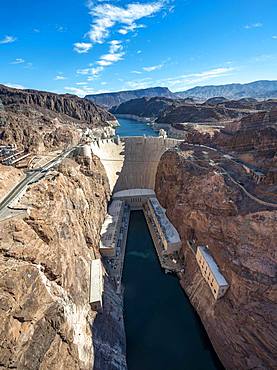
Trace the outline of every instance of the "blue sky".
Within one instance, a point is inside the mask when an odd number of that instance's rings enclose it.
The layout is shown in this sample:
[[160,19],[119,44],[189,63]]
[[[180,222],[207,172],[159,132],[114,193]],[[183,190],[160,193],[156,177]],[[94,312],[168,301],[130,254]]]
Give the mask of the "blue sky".
[[159,86],[167,86],[173,91],[181,91],[197,85],[220,84],[236,82],[244,83],[260,79],[277,79],[277,0],[193,0],[137,1],[103,0],[99,1],[73,0],[11,0],[1,1],[0,16],[0,83],[21,87],[52,91],[60,93],[73,93],[82,96],[88,93],[92,93]]

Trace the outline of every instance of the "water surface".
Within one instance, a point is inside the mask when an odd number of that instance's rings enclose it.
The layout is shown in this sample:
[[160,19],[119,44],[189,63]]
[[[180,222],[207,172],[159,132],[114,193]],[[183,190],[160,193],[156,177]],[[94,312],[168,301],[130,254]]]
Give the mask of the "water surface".
[[158,132],[154,131],[147,123],[131,119],[129,119],[117,117],[118,123],[119,121],[120,126],[116,128],[116,134],[122,136],[142,136],[146,135],[147,136],[158,136]]
[[123,275],[124,295],[124,316],[127,344],[127,356],[128,370],[208,370],[223,369],[219,362],[201,323],[175,276],[166,274],[161,269],[147,225],[142,211],[136,211],[131,213]]

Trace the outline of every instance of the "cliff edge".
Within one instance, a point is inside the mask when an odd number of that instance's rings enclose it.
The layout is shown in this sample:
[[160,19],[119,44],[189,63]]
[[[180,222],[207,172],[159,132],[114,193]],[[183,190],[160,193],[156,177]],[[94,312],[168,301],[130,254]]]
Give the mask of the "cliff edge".
[[[188,146],[182,149],[167,151],[161,158],[156,177],[156,194],[161,203],[167,210],[167,214],[177,229],[181,237],[184,272],[180,276],[181,284],[199,315],[204,325],[216,351],[226,369],[273,369],[276,365],[274,354],[277,344],[277,329],[275,319],[277,290],[276,281],[276,242],[277,238],[276,225],[277,212],[276,208],[264,206],[251,199],[218,168],[208,157],[213,152],[205,148]],[[215,301],[209,287],[201,275],[193,250],[188,246],[187,241],[197,245],[208,245],[213,256],[230,286],[225,296],[219,300]]]
[[[105,216],[109,194],[107,178],[99,160],[94,156],[90,165],[85,166],[67,158],[58,169],[30,188],[21,200],[19,205],[28,207],[30,214],[0,222],[0,271],[1,275],[0,290],[0,317],[1,321],[0,338],[0,368],[35,369],[90,369],[94,366],[95,370],[111,369],[117,370],[126,368],[125,353],[125,342],[121,298],[115,294],[110,282],[105,278],[104,304],[110,308],[102,313],[101,330],[99,330],[99,314],[92,310],[89,304],[89,269],[91,260],[99,257],[98,249],[100,229]],[[99,356],[104,359],[109,355],[109,367],[99,363]]]

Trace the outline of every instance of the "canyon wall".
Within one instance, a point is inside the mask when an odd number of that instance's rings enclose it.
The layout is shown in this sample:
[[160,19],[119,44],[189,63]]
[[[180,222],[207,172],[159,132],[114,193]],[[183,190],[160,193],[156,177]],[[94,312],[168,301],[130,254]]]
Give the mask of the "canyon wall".
[[90,260],[99,257],[98,247],[100,230],[106,211],[109,194],[108,183],[105,172],[99,160],[94,156],[90,165],[85,165],[69,159],[64,161],[55,172],[50,173],[37,184],[32,185],[19,204],[28,206],[30,214],[0,222],[0,272],[1,276],[0,287],[0,318],[1,322],[0,335],[0,369],[16,368],[22,370],[48,369],[55,370],[67,369],[122,370],[126,369],[125,352],[125,341],[122,310],[122,298],[116,294],[110,281],[105,276],[104,297],[105,310],[101,315],[91,310],[89,303],[89,276]]
[[74,145],[78,143],[83,133],[89,129],[98,136],[113,134],[114,132],[113,128],[117,123],[114,116],[102,108],[90,101],[69,94],[61,95],[48,92],[44,92],[33,90],[19,90],[0,85],[0,144],[9,144],[13,143],[20,147],[31,151],[40,152],[56,149],[62,149],[70,145]]
[[[277,290],[276,281],[276,246],[277,234],[276,227],[277,213],[276,208],[263,207],[247,197],[240,188],[226,178],[210,164],[204,164],[193,156],[193,149],[185,151],[170,150],[163,154],[156,174],[156,194],[161,203],[167,210],[167,214],[181,235],[184,264],[184,273],[180,275],[181,284],[199,315],[204,325],[216,351],[226,369],[273,369],[276,365],[274,354],[277,348],[276,305]],[[224,297],[215,302],[209,287],[202,277],[193,252],[186,243],[193,240],[198,245],[208,245],[212,254],[230,285],[229,289]]]

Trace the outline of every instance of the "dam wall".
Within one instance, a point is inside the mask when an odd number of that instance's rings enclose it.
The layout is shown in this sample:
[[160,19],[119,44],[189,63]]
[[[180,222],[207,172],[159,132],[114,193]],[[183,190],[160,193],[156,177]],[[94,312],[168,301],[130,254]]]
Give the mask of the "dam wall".
[[155,185],[155,180],[158,164],[163,153],[167,150],[180,144],[180,140],[160,137],[148,137],[136,136],[122,138],[119,142],[114,139],[107,139],[95,141],[91,145],[92,153],[99,157],[106,171],[109,181],[111,192],[115,192],[130,189],[154,189]]

